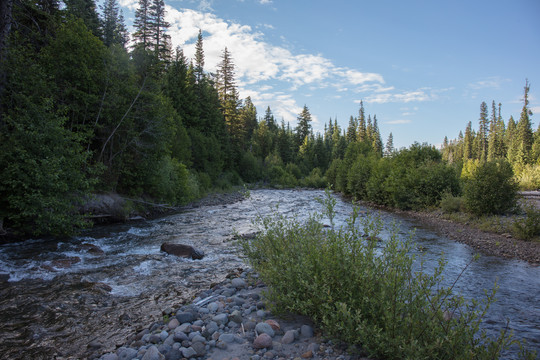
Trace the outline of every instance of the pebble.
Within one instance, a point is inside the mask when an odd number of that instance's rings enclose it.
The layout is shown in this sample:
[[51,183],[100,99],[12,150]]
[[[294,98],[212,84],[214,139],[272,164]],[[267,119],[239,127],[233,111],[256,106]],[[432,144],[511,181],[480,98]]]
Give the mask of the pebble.
[[[100,360],[124,360],[141,359],[148,360],[211,359],[220,360],[224,359],[233,360],[237,358],[258,360],[275,359],[306,359],[317,357],[319,353],[324,353],[326,358],[333,360],[351,359],[342,355],[341,351],[333,352],[329,341],[319,346],[320,339],[314,337],[314,329],[309,325],[294,325],[286,321],[278,322],[267,309],[259,294],[265,286],[259,281],[255,287],[248,284],[257,274],[245,272],[238,276],[199,294],[192,304],[180,307],[175,313],[172,309],[166,309],[162,313],[170,317],[168,321],[153,323],[147,328],[130,337],[127,343],[116,351],[102,355]],[[95,349],[102,345],[95,343]]]

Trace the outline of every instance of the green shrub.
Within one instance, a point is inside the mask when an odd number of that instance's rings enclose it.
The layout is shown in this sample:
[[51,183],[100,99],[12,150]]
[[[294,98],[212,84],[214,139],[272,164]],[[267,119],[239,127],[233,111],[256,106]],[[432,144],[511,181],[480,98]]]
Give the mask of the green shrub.
[[360,200],[367,198],[367,184],[371,175],[372,169],[374,165],[375,159],[371,157],[367,157],[363,155],[359,155],[354,162],[352,166],[349,170],[347,178],[347,187],[348,191],[355,199]]
[[[305,223],[279,214],[260,219],[260,234],[254,239],[242,239],[240,243],[251,264],[268,286],[267,296],[273,311],[298,313],[312,317],[330,334],[350,344],[358,344],[373,357],[389,359],[495,359],[511,344],[510,337],[504,330],[497,339],[488,338],[480,328],[483,314],[494,298],[495,288],[482,303],[475,300],[468,302],[453,293],[452,287],[444,287],[441,283],[445,262],[442,258],[432,275],[414,270],[415,257],[410,251],[413,246],[413,239],[399,240],[397,228],[392,231],[389,239],[381,246],[378,237],[382,227],[380,220],[369,216],[361,219],[355,210],[346,227],[338,229],[325,229],[321,224],[321,216],[312,216]],[[330,196],[322,201],[329,218],[333,217],[334,198]]]
[[519,174],[516,174],[518,184],[521,190],[533,190],[540,189],[540,164],[534,164],[532,165],[526,165]]
[[302,175],[300,168],[296,164],[292,163],[288,163],[285,167],[285,169],[286,171],[297,179],[299,179],[303,176]]
[[303,179],[302,184],[307,187],[320,189],[321,188],[325,188],[327,185],[325,177],[322,174],[322,172],[320,168],[314,168],[308,176]]
[[518,188],[513,178],[513,172],[509,163],[505,161],[494,161],[481,164],[473,173],[470,179],[465,181],[464,190],[464,198],[466,209],[473,214],[478,216],[485,214],[502,214],[513,209],[516,205]]
[[442,197],[441,201],[440,202],[440,207],[444,213],[454,213],[462,211],[464,204],[463,205],[463,200],[461,197],[453,196],[451,192],[445,192]]
[[239,167],[240,175],[245,182],[252,183],[258,181],[262,179],[262,173],[263,168],[262,161],[256,157],[250,152],[245,152],[242,157],[240,161]]
[[512,232],[514,236],[521,239],[528,240],[540,235],[540,211],[533,203],[528,203],[523,206],[525,214],[525,216],[514,221],[512,225]]

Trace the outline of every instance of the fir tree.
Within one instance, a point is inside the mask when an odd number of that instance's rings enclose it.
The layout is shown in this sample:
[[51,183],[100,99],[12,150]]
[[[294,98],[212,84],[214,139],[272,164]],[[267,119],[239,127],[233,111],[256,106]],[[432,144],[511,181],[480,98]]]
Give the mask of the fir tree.
[[94,0],[65,0],[66,8],[68,13],[78,18],[82,19],[88,29],[97,37],[101,37],[101,30],[99,17],[96,10],[96,5]]
[[124,23],[123,16],[119,8],[116,0],[106,0],[104,4],[100,8],[102,11],[102,16],[101,20],[102,24],[103,42],[107,47],[109,47],[115,44],[119,44],[125,48],[128,38],[128,33]]
[[135,42],[134,46],[139,47],[143,50],[146,51],[150,49],[152,42],[151,6],[151,0],[139,0],[138,5],[139,5],[135,12],[135,17],[134,24],[135,30],[132,35]]
[[357,138],[358,142],[366,141],[367,139],[367,132],[365,115],[364,110],[363,103],[364,102],[360,101],[360,106],[358,119],[358,125]]
[[200,83],[204,75],[204,67],[205,61],[204,57],[203,42],[202,30],[199,29],[198,37],[197,40],[196,44],[195,61],[195,71],[197,82],[198,83]]
[[466,161],[474,158],[474,154],[473,150],[474,146],[474,137],[472,129],[472,124],[473,123],[469,122],[466,128],[463,143],[463,160]]
[[476,151],[478,159],[482,161],[482,162],[487,160],[488,141],[488,137],[487,137],[489,125],[487,104],[484,102],[482,102],[480,108],[479,128],[476,139]]
[[303,109],[297,118],[298,124],[296,130],[297,143],[299,147],[303,144],[305,139],[311,134],[312,128],[311,121],[312,123],[312,118],[307,105],[304,105]]
[[275,121],[275,119],[270,108],[270,106],[268,106],[265,112],[264,120],[266,123],[270,131],[273,132],[277,131],[277,125]]
[[357,139],[357,126],[358,128],[357,120],[352,116],[350,116],[349,124],[346,135],[347,141],[349,143],[355,142]]
[[[385,148],[384,156],[388,157],[392,155],[394,153],[393,136],[392,132],[390,132],[390,133],[387,140]],[[445,137],[446,142],[447,142],[447,138]]]
[[383,146],[381,137],[378,126],[376,115],[374,115],[372,129],[372,147],[376,155],[377,153],[379,157],[383,155]]
[[518,157],[520,158],[514,160],[524,164],[529,163],[530,159],[530,154],[532,146],[533,140],[533,134],[531,126],[530,117],[532,113],[528,106],[529,105],[528,94],[530,89],[530,85],[527,79],[524,89],[524,104],[521,113],[520,119],[517,124],[517,131],[516,135],[518,143]]

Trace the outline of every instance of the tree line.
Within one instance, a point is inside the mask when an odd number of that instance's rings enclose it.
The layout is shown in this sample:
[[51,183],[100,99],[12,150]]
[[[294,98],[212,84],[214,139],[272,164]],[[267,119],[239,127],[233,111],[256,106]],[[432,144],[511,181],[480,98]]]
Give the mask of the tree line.
[[490,111],[486,102],[481,102],[478,128],[474,130],[472,122],[468,123],[464,132],[460,131],[457,139],[449,140],[445,137],[442,149],[443,159],[462,167],[464,176],[471,173],[480,165],[488,161],[503,160],[510,164],[521,188],[526,189],[540,189],[540,124],[534,132],[531,120],[532,112],[529,107],[529,97],[530,85],[527,80],[524,88],[523,105],[519,120],[516,122],[512,116],[505,122],[501,115],[502,104],[492,101]]
[[[448,191],[456,195],[460,193],[458,163],[458,141],[448,142],[442,153],[428,144],[414,144],[408,149],[394,150],[392,133],[383,145],[376,115],[366,115],[362,101],[357,115],[350,117],[347,128],[342,129],[336,119],[330,119],[321,133],[314,133],[309,108],[304,105],[295,125],[275,118],[269,106],[260,118],[251,98],[241,99],[236,85],[234,55],[225,47],[215,74],[205,70],[204,31],[199,30],[194,58],[188,59],[181,48],[172,49],[163,0],[140,0],[135,15],[133,35],[128,33],[117,0],[105,0],[99,13],[93,0],[6,0],[0,8],[0,147],[0,231],[6,228],[23,235],[69,234],[85,225],[85,214],[78,213],[79,205],[96,192],[114,192],[172,204],[183,204],[198,198],[213,189],[223,189],[246,182],[261,182],[274,186],[331,187],[357,198],[404,208],[415,208],[435,203]],[[530,165],[536,148],[533,143],[524,158]],[[486,161],[489,157],[491,140],[487,131]]]

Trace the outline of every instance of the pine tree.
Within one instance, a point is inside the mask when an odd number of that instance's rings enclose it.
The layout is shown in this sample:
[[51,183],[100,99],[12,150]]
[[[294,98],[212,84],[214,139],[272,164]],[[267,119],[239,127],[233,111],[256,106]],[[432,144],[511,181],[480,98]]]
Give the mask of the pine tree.
[[166,32],[170,25],[165,19],[166,14],[164,0],[152,0],[149,10],[150,10],[150,16],[151,20],[150,24],[154,55],[157,59],[159,61],[167,63],[171,61],[171,51],[170,36]]
[[473,150],[474,146],[474,137],[472,129],[472,124],[473,123],[469,122],[466,128],[464,137],[463,146],[463,160],[466,161],[474,158],[474,154]]
[[249,140],[252,136],[254,131],[257,126],[257,113],[256,108],[252,102],[251,98],[247,97],[244,102],[243,106],[240,110],[240,121],[242,125],[244,134],[243,145],[245,150],[245,146]]
[[275,119],[270,108],[270,106],[268,106],[265,112],[264,120],[266,123],[270,131],[273,132],[277,131],[277,125],[275,121]]
[[482,102],[480,108],[479,129],[477,135],[476,142],[477,140],[476,148],[477,158],[483,162],[487,160],[488,141],[488,137],[487,137],[489,125],[487,104],[484,102]]
[[147,51],[151,48],[152,44],[152,34],[151,11],[151,0],[139,0],[138,5],[139,5],[135,13],[135,19],[133,24],[135,28],[135,31],[132,35],[135,42],[134,47],[140,47],[142,50]]
[[66,7],[68,13],[73,15],[78,18],[82,19],[86,26],[95,36],[100,37],[101,35],[101,31],[100,22],[98,14],[96,10],[96,5],[94,0],[65,0]]
[[376,115],[374,115],[372,129],[372,139],[373,137],[372,143],[372,147],[375,153],[382,157],[383,153],[383,146],[381,137],[378,126]]
[[520,158],[514,160],[524,164],[530,163],[530,154],[533,142],[533,134],[531,126],[530,117],[532,113],[528,106],[529,105],[528,94],[530,89],[530,85],[527,79],[524,89],[524,103],[521,114],[520,119],[517,124],[517,133],[516,135],[518,143],[518,157]]
[[367,139],[367,132],[365,115],[364,110],[363,103],[364,102],[360,101],[360,106],[358,119],[358,125],[357,138],[358,142],[366,141]]
[[102,16],[101,20],[102,24],[103,41],[106,46],[109,47],[115,44],[119,44],[124,47],[128,40],[128,33],[124,23],[123,16],[119,8],[116,0],[106,0],[104,4],[100,8],[102,11]]
[[[384,156],[388,157],[392,155],[394,153],[393,136],[392,132],[390,132],[390,133],[387,140],[385,148]],[[447,142],[447,138],[445,137],[446,142]]]
[[244,139],[244,133],[245,131],[239,118],[239,109],[240,103],[238,94],[235,83],[234,63],[227,48],[224,48],[222,55],[222,60],[218,67],[216,84],[221,105],[222,112],[227,129],[237,148],[242,145],[242,139]]
[[304,105],[303,109],[297,118],[298,124],[296,130],[297,143],[299,148],[303,144],[305,139],[311,134],[312,128],[311,121],[312,123],[312,118],[307,105]]
[[371,115],[368,115],[368,118],[366,126],[366,140],[371,146],[373,143],[374,138],[373,135],[373,128],[372,124]]
[[352,116],[350,116],[349,124],[346,135],[347,141],[349,143],[355,142],[357,139],[357,129],[358,125],[356,119]]
[[196,44],[195,61],[195,71],[197,82],[198,83],[200,83],[204,75],[204,67],[205,61],[204,57],[203,42],[202,30],[200,28],[199,31],[198,36]]

